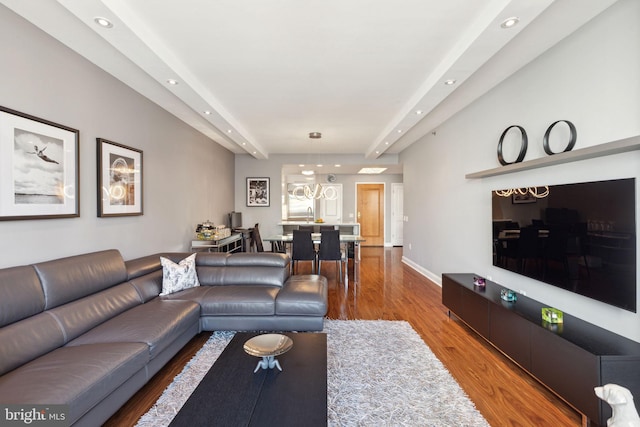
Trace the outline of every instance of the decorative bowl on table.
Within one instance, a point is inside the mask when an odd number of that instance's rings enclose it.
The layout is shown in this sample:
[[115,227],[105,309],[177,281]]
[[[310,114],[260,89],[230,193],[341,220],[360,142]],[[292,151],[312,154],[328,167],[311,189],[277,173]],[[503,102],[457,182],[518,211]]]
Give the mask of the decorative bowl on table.
[[245,342],[244,347],[245,352],[250,355],[263,358],[258,363],[254,371],[254,373],[261,369],[271,369],[276,368],[282,372],[282,368],[275,357],[285,353],[291,349],[293,345],[292,339],[286,335],[278,334],[263,334],[254,337]]

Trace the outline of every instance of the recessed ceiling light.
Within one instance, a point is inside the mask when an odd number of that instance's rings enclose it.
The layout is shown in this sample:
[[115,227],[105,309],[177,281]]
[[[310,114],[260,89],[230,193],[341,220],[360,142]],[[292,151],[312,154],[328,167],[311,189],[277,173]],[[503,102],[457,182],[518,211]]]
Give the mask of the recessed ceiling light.
[[314,171],[312,170],[302,170],[301,173],[306,176],[309,176],[314,174]]
[[318,164],[315,166],[319,167],[323,167],[323,164]]
[[112,28],[113,26],[112,22],[106,18],[100,17],[96,17],[95,19],[94,17],[94,22],[100,26],[104,28]]
[[387,141],[386,140],[384,144],[386,145],[389,145],[389,142]]
[[228,129],[227,132],[228,134],[229,132],[229,134],[233,132],[233,130],[232,129]]
[[[376,154],[380,154],[380,151],[376,150],[375,152]],[[359,173],[360,173],[360,172],[359,171]]]
[[449,79],[444,82],[445,85],[454,85],[456,82],[456,80],[454,79]]
[[506,29],[511,28],[518,24],[519,22],[519,18],[517,17],[511,17],[506,19],[500,24],[501,28]]
[[398,133],[402,133],[402,130],[400,129],[397,130]]
[[211,113],[211,111],[207,110],[205,111],[204,112],[205,115],[210,115]]
[[246,143],[244,142],[242,142],[242,146],[246,146]]
[[302,168],[302,167],[306,166],[303,164],[299,164],[298,166]]
[[334,167],[341,167],[341,165],[339,164],[335,164]]
[[424,113],[422,110],[419,110],[415,111],[416,116],[417,115],[420,115]]
[[171,85],[177,85],[178,83],[178,81],[174,79],[167,79],[167,83]]
[[388,168],[382,167],[366,167],[359,170],[358,174],[379,174],[385,171]]
[[323,135],[319,132],[310,132],[309,134],[309,138],[314,139],[320,139],[322,136]]

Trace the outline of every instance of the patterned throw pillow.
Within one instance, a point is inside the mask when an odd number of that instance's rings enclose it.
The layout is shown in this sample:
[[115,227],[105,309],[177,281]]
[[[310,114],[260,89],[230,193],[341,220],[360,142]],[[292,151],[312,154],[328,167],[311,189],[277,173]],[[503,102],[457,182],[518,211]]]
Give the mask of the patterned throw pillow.
[[200,285],[197,275],[195,261],[196,255],[195,253],[182,260],[177,264],[165,257],[160,257],[161,262],[163,269],[162,293],[160,295],[166,295],[186,289],[198,286]]

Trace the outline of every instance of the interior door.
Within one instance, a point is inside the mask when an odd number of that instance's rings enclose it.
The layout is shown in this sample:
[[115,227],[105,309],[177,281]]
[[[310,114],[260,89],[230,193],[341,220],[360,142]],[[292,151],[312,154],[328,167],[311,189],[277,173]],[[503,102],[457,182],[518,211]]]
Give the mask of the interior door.
[[384,246],[384,184],[357,184],[356,188],[357,196],[357,220],[360,224],[360,233],[366,241],[362,243],[362,246]]
[[325,188],[325,193],[326,197],[319,199],[319,216],[316,218],[322,218],[327,223],[339,223],[342,219],[342,206],[343,202],[342,193],[342,184],[323,185]]

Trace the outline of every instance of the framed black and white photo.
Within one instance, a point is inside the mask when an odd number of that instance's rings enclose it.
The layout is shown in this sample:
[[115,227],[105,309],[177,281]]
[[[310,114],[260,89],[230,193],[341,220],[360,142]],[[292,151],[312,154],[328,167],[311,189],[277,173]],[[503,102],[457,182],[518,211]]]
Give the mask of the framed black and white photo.
[[101,138],[97,138],[98,190],[98,217],[126,216],[143,215],[143,177],[142,173],[143,161],[143,152],[139,150]]
[[521,204],[536,203],[537,199],[528,191],[523,194],[519,192],[514,193],[512,196],[512,204]]
[[270,206],[270,178],[247,178],[247,206],[252,207],[266,207]]
[[79,131],[75,129],[0,106],[0,220],[17,220],[79,217]]

